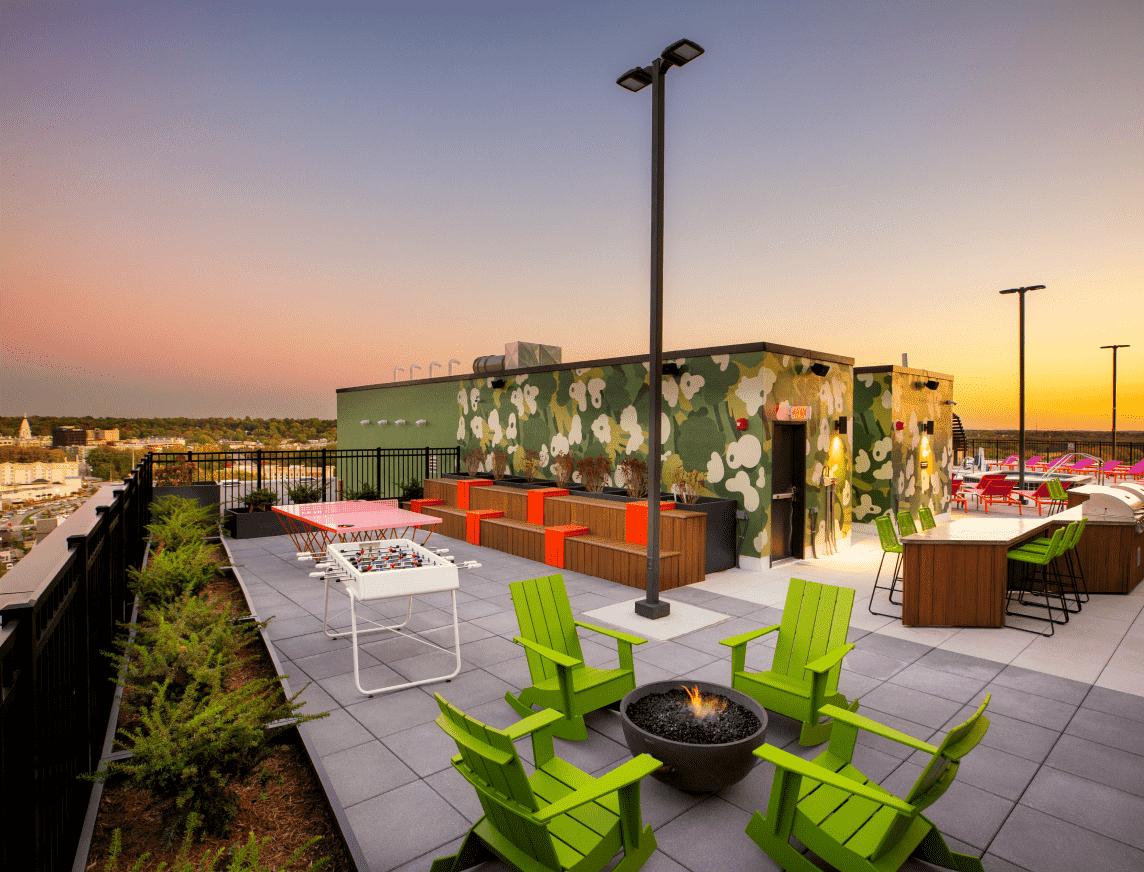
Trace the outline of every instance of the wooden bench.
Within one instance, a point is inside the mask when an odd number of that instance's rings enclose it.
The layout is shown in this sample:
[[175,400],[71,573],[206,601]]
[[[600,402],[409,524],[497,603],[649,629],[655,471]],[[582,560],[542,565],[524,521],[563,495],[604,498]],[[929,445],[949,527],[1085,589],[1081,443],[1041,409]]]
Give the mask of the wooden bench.
[[481,519],[481,545],[541,563],[544,563],[544,547],[545,543],[543,526],[507,517]]
[[470,509],[488,509],[501,511],[505,517],[520,521],[527,521],[527,510],[528,490],[495,485],[470,489]]
[[[640,545],[594,535],[582,535],[565,539],[565,568],[640,589],[646,588],[647,546]],[[680,577],[680,552],[660,549],[660,590],[668,590],[689,582],[682,581]]]
[[442,522],[435,532],[439,535],[462,540],[466,540],[466,512],[453,506],[437,505],[427,505],[422,507],[422,513],[441,518]]

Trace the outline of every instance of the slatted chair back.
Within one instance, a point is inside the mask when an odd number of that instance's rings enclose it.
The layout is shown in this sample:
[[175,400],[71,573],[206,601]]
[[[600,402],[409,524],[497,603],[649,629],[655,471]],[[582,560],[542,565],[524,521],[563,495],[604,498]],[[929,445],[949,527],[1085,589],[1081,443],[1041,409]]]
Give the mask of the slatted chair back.
[[883,515],[875,519],[876,526],[878,530],[881,546],[884,552],[891,553],[903,553],[903,547],[898,538],[890,517]]
[[[854,599],[854,589],[791,578],[771,670],[801,682],[806,680],[805,671],[806,664],[845,643]],[[841,664],[840,660],[828,674],[825,695],[836,694]]]
[[911,512],[907,510],[903,510],[898,513],[898,527],[900,536],[904,537],[908,535],[912,535],[918,532]]
[[1079,522],[1076,522],[1077,526],[1072,539],[1070,543],[1066,545],[1065,550],[1073,548],[1078,544],[1086,526],[1088,517],[1083,515]]
[[441,713],[436,722],[456,743],[460,753],[452,759],[453,766],[477,791],[482,808],[488,821],[498,834],[512,842],[515,847],[551,869],[560,869],[561,865],[551,835],[546,826],[530,818],[540,808],[514,745],[506,733],[481,723],[453,706],[439,695],[435,694]]
[[[583,662],[583,655],[564,583],[560,574],[510,583],[509,588],[519,625],[521,636],[563,654]],[[527,648],[526,655],[533,683],[556,677],[557,669],[552,661]]]
[[1045,483],[1047,487],[1049,494],[1053,500],[1061,502],[1062,504],[1067,503],[1068,498],[1064,488],[1059,479],[1055,478],[1049,478]]
[[960,759],[980,743],[991,723],[983,715],[991,697],[987,694],[981,705],[966,722],[950,730],[936,750],[904,800],[914,806],[914,814],[899,814],[898,820],[887,831],[872,857],[875,861],[883,854],[899,845],[902,837],[909,828],[917,814],[931,805],[944,794],[953,781],[959,766]]
[[932,510],[928,507],[923,507],[919,509],[919,519],[921,528],[923,531],[935,528],[937,525]]

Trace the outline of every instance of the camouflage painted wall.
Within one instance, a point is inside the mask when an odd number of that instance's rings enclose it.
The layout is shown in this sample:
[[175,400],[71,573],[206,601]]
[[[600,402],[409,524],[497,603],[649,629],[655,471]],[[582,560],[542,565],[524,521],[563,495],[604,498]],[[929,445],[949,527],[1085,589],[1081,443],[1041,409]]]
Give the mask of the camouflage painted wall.
[[[856,492],[854,518],[858,523],[872,523],[879,514],[907,509],[915,515],[924,505],[938,515],[948,511],[952,456],[952,405],[953,378],[949,376],[895,366],[859,368],[855,371],[855,439],[854,488]],[[934,421],[934,435],[926,435],[923,427],[927,421]],[[937,381],[936,390],[925,387],[925,381]],[[893,429],[897,421],[903,422],[903,430]]]
[[[702,470],[707,476],[702,495],[735,498],[751,516],[743,552],[747,556],[769,556],[770,461],[774,410],[781,405],[810,407],[806,460],[806,506],[818,506],[817,542],[825,536],[823,472],[835,476],[835,539],[848,537],[851,521],[850,444],[834,434],[833,421],[840,415],[851,415],[853,378],[851,366],[834,362],[825,378],[807,372],[813,360],[781,354],[767,350],[676,359],[682,374],[664,377],[662,424],[663,481],[670,484],[677,469]],[[504,388],[492,388],[492,378],[472,378],[462,383],[457,393],[457,438],[462,444],[462,456],[477,447],[485,457],[483,469],[491,468],[491,451],[498,446],[510,453],[510,469],[521,472],[525,449],[537,450],[550,478],[554,455],[567,452],[577,457],[605,454],[614,466],[632,453],[647,459],[647,363],[632,363],[504,377]],[[736,430],[735,421],[747,418],[747,430]]]

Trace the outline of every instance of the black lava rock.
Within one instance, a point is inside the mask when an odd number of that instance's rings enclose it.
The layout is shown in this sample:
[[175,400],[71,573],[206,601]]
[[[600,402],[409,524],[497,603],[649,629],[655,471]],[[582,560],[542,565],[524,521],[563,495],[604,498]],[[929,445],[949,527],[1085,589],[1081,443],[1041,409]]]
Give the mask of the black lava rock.
[[674,689],[666,692],[649,694],[629,704],[626,710],[627,717],[638,727],[661,738],[692,744],[713,745],[733,742],[749,737],[762,726],[756,715],[736,702],[718,694],[706,694],[726,703],[722,711],[712,713],[702,718],[696,717],[691,706],[689,695],[682,689]]

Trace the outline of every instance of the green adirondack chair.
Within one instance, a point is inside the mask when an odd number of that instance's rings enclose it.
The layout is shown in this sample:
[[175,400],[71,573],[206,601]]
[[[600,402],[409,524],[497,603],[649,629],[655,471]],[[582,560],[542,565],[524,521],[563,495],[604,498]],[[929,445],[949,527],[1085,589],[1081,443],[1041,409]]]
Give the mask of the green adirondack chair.
[[[441,713],[436,722],[456,743],[460,753],[452,758],[452,765],[477,791],[484,814],[466,836],[457,854],[434,860],[430,872],[458,872],[494,858],[521,872],[597,872],[622,850],[625,855],[614,868],[618,872],[632,872],[641,868],[658,845],[650,827],[642,824],[639,782],[662,764],[644,753],[596,779],[554,755],[551,729],[563,719],[554,709],[536,713],[503,731],[488,726],[462,712],[435,693]],[[513,742],[530,735],[536,764],[534,774],[527,776]]]
[[[837,689],[842,657],[856,646],[846,640],[854,597],[852,589],[791,578],[781,623],[722,640],[720,644],[732,647],[732,687],[752,697],[767,709],[802,721],[800,744],[807,746],[819,744],[830,738],[831,722],[819,723],[819,709],[827,703],[856,712],[859,703],[849,704]],[[771,671],[751,673],[745,669],[746,643],[776,630],[778,635]]]
[[[840,872],[894,872],[912,855],[933,864],[965,872],[984,872],[979,858],[951,852],[935,825],[920,813],[942,795],[954,779],[961,758],[980,742],[990,723],[982,714],[990,700],[988,695],[969,721],[951,730],[937,748],[868,719],[829,705],[823,709],[835,719],[829,749],[810,762],[773,746],[763,745],[753,753],[776,766],[766,817],[756,811],[745,831],[786,872],[820,872],[820,868],[789,843],[792,836]],[[871,781],[851,764],[859,728],[932,756],[905,800],[896,797]]]
[[[534,713],[533,704],[563,712],[564,718],[553,734],[563,739],[580,740],[588,738],[583,716],[592,711],[617,704],[635,685],[632,645],[644,644],[647,640],[619,631],[574,620],[562,577],[558,575],[511,583],[509,587],[521,632],[513,641],[525,647],[533,685],[523,690],[518,698],[506,692],[506,700],[520,716],[527,717]],[[616,639],[618,649],[619,669],[600,669],[585,665],[577,631],[578,627]]]

